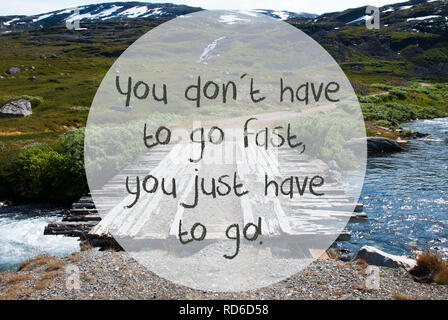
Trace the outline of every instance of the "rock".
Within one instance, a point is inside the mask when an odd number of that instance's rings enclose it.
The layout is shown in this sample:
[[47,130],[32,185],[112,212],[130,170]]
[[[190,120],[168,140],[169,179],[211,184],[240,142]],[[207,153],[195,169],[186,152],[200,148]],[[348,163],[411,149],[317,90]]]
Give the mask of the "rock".
[[399,152],[405,150],[395,141],[387,138],[381,137],[371,137],[367,138],[367,146],[368,154],[371,155],[383,153],[388,153]]
[[422,138],[429,137],[430,135],[430,134],[418,132],[414,132],[414,133],[413,137],[418,138]]
[[369,265],[389,267],[390,268],[397,268],[402,267],[408,270],[412,268],[416,265],[416,261],[413,259],[404,256],[400,256],[389,254],[371,246],[363,246],[358,252],[355,257],[355,260],[362,259],[366,261]]
[[[386,153],[400,152],[404,150],[399,144],[399,143],[394,140],[382,137],[367,137],[367,151],[369,156]],[[362,152],[362,148],[364,147],[365,140],[362,138],[358,138],[356,139],[352,139],[347,142],[347,146],[355,152],[355,154]]]
[[35,76],[30,77],[28,80],[33,81],[38,81],[39,79]]
[[8,200],[3,200],[5,201],[0,201],[0,208],[3,207],[7,207],[12,205],[12,202]]
[[31,104],[29,100],[24,99],[20,99],[18,100],[9,102],[0,108],[0,117],[28,116],[32,114]]
[[8,74],[17,74],[21,72],[21,69],[18,67],[11,67],[5,72]]

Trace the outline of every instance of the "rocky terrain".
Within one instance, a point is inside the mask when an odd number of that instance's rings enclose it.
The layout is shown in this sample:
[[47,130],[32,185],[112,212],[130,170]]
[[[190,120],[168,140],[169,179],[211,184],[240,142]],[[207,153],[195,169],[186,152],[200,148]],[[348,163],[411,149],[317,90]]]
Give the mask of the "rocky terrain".
[[448,286],[415,282],[406,270],[402,268],[379,267],[379,289],[372,289],[366,282],[369,275],[368,266],[365,261],[344,262],[330,259],[318,259],[303,271],[281,282],[261,289],[244,292],[222,293],[204,292],[177,285],[161,278],[141,266],[125,252],[101,252],[89,250],[73,254],[63,259],[52,257],[42,257],[22,263],[21,271],[15,272],[10,271],[0,274],[0,299],[165,299],[311,299],[351,299],[355,300],[368,299],[448,299]]

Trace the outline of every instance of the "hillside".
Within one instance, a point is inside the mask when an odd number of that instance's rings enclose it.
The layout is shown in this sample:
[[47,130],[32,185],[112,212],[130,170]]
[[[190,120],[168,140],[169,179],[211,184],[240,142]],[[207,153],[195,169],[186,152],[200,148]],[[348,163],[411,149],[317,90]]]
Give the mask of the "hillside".
[[[65,28],[65,22],[71,15],[63,10],[56,12],[45,18],[41,15],[30,17],[0,17],[0,21],[19,19],[9,23],[10,28],[0,35],[0,103],[25,95],[31,96],[33,101],[32,115],[25,118],[0,118],[0,196],[10,197],[17,194],[22,182],[17,165],[18,156],[31,147],[49,145],[57,152],[62,153],[61,138],[71,127],[81,128],[85,126],[91,102],[103,77],[115,60],[125,49],[146,32],[177,15],[200,10],[196,8],[164,4],[164,10],[147,17],[157,9],[146,4],[147,11],[132,15],[129,7],[117,9],[114,18],[103,14],[120,3],[110,3],[102,5],[86,6],[79,12],[86,17],[81,22],[83,30],[70,31]],[[365,7],[325,14],[318,17],[294,17],[286,21],[305,32],[325,47],[340,64],[353,84],[361,102],[367,126],[367,135],[380,135],[395,138],[400,131],[400,122],[420,118],[431,118],[444,116],[448,110],[448,35],[447,28],[448,4],[442,1],[411,1],[382,7],[382,26],[380,30],[368,30],[364,24]],[[16,28],[17,23],[40,18],[36,23],[49,23],[43,27]],[[294,14],[270,10],[262,10],[281,19],[288,18]],[[63,196],[65,201],[79,197],[79,189]],[[70,177],[65,177],[65,183],[85,188],[85,181],[73,183]],[[36,194],[43,199],[39,182],[43,180],[37,176]],[[12,67],[20,68],[20,72],[13,74],[5,72]],[[135,8],[143,3],[125,3]],[[80,169],[83,173],[83,161],[79,158]],[[71,152],[65,151],[64,156],[71,157]],[[54,188],[53,177],[48,177]],[[404,138],[411,133],[402,133]],[[46,149],[41,153],[46,156]]]
[[[72,8],[65,9],[31,16],[14,16],[0,17],[0,22],[2,25],[3,33],[7,33],[15,31],[20,31],[45,28],[59,24],[63,24],[77,20],[84,22],[92,22],[101,23],[105,21],[119,21],[125,19],[167,19],[203,10],[202,8],[166,3],[134,2],[113,2],[111,3],[94,4],[77,7],[79,14],[76,14]],[[300,13],[278,10],[256,9],[251,11],[270,16],[277,19],[285,20],[302,17],[307,18],[315,18],[317,15],[309,13]]]
[[355,79],[371,82],[376,82],[385,78],[422,78],[441,81],[448,79],[448,4],[443,1],[423,1],[410,1],[381,7],[381,30],[368,30],[365,26],[366,17],[365,12],[366,7],[350,9],[340,12],[324,14],[314,19],[293,19],[288,22],[304,31],[325,47],[350,75]]

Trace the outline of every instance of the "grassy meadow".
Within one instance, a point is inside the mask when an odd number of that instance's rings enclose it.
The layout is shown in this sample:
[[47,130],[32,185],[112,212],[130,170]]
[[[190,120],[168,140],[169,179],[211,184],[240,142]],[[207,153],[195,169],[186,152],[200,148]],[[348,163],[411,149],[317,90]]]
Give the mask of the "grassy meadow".
[[[118,56],[140,36],[158,25],[162,20],[137,19],[132,21],[110,22],[82,25],[89,30],[75,32],[69,31],[63,26],[54,26],[42,30],[0,35],[0,76],[0,99],[2,104],[18,97],[27,96],[32,101],[33,115],[23,118],[0,118],[0,196],[25,201],[46,201],[67,202],[72,201],[87,191],[83,166],[83,128],[86,122],[91,102],[103,77]],[[359,97],[366,122],[368,136],[380,135],[395,138],[401,135],[409,138],[410,132],[399,131],[401,122],[416,119],[442,117],[448,114],[448,83],[438,79],[430,79],[412,74],[417,60],[396,61],[383,58],[373,59],[359,51],[351,48],[341,55],[333,54],[332,44],[338,42],[352,43],[361,37],[378,36],[377,31],[367,32],[364,27],[346,27],[342,32],[329,35],[329,41],[322,43],[341,64]],[[408,33],[395,33],[391,35],[393,42],[400,43],[409,37]],[[438,59],[445,54],[435,46],[428,54],[430,59]],[[13,66],[22,68],[20,74],[6,75],[6,70]],[[411,56],[412,48],[405,47],[400,53]],[[437,35],[421,35],[437,43]]]

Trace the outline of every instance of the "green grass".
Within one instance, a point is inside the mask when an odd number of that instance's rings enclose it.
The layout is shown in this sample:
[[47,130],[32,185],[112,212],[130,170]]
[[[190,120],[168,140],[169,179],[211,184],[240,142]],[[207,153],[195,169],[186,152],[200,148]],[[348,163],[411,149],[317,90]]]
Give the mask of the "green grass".
[[[23,149],[49,145],[53,151],[66,155],[60,149],[61,140],[69,127],[84,127],[93,97],[104,76],[120,53],[141,36],[163,21],[137,19],[120,24],[105,22],[101,25],[87,26],[89,30],[75,33],[67,31],[63,26],[56,26],[38,31],[2,35],[0,45],[0,74],[7,78],[0,80],[0,103],[21,97],[31,99],[33,115],[23,118],[0,118],[0,196],[13,196],[15,190],[11,181],[17,173],[15,163]],[[416,71],[422,65],[435,65],[448,61],[446,42],[440,41],[440,36],[431,34],[392,32],[385,30],[372,30],[367,32],[363,27],[347,26],[336,32],[328,32],[324,38],[318,40],[338,61],[350,80],[357,85],[368,125],[367,135],[377,135],[377,126],[394,128],[398,127],[401,121],[442,116],[448,112],[448,86],[445,79],[425,78]],[[386,56],[374,56],[362,44],[376,41],[389,41],[404,58],[393,59]],[[11,66],[21,67],[22,72],[12,77],[3,73]],[[222,111],[212,107],[206,107],[210,116],[220,115]],[[425,87],[419,86],[418,81],[433,82],[435,86]],[[230,115],[239,115],[242,111],[230,109],[225,111]],[[368,96],[364,95],[383,92],[388,91],[386,95]],[[412,45],[416,41],[422,44],[421,50]],[[70,198],[78,196],[71,189]],[[338,53],[341,43],[344,49]],[[328,25],[327,29],[332,30],[334,26]],[[29,80],[35,76],[37,81]]]

